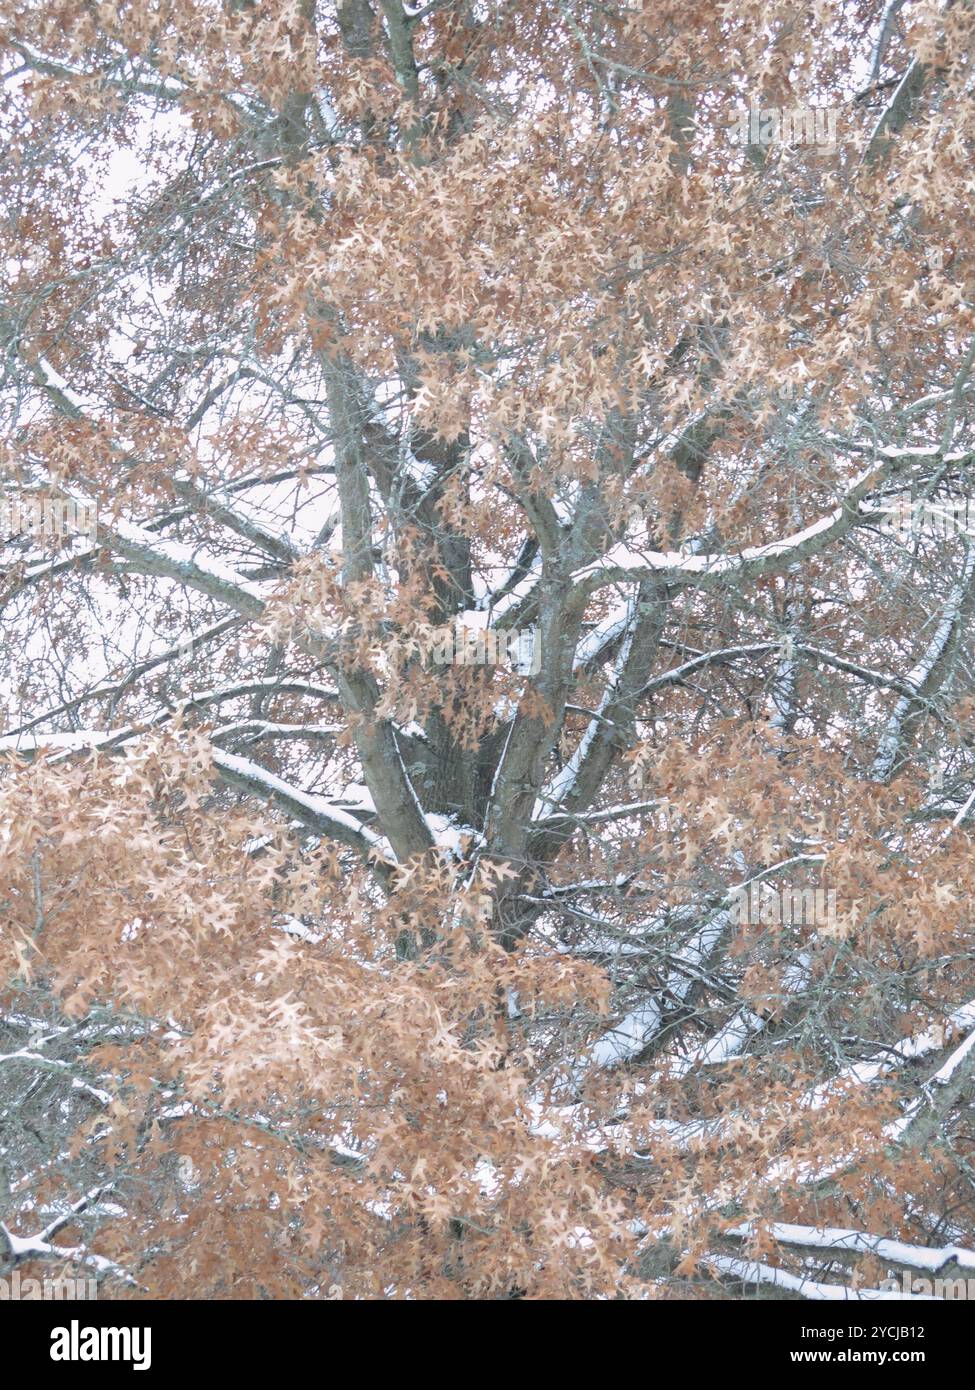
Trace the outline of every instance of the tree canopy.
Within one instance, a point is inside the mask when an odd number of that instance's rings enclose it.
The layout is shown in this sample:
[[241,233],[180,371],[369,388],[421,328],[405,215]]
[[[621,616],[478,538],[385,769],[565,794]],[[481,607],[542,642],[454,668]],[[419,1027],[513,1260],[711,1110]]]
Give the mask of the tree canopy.
[[975,1069],[975,664],[975,512],[968,518],[975,459],[974,12],[968,1],[582,0],[0,0],[0,408],[4,423],[0,525],[0,1269],[92,1275],[121,1297],[600,1298],[858,1295],[903,1274],[975,1270],[971,1098]]

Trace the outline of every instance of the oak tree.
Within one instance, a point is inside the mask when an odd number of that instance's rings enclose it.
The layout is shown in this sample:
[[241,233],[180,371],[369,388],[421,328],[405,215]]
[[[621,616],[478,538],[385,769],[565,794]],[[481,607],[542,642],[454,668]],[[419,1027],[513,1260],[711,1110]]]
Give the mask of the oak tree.
[[975,243],[972,233],[975,12],[963,1],[543,0],[168,0],[0,0],[3,752],[0,795],[0,1270],[96,1277],[113,1296],[422,1298],[852,1296],[903,1275],[975,1272],[973,733]]

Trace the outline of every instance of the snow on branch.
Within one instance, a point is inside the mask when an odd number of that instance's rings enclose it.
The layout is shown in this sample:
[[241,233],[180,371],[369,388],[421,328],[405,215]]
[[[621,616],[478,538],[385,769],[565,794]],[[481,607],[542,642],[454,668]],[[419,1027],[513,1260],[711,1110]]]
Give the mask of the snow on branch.
[[971,457],[971,450],[943,457],[938,448],[890,448],[873,449],[881,462],[860,473],[843,496],[838,507],[800,531],[768,543],[747,547],[738,553],[698,554],[686,550],[665,552],[642,550],[621,541],[598,560],[573,572],[573,581],[592,591],[609,583],[636,582],[656,577],[670,584],[707,585],[753,578],[770,573],[780,573],[799,560],[817,555],[855,528],[872,520],[875,513],[861,505],[886,479],[919,460],[939,460],[946,464],[960,465]]
[[[955,1246],[936,1248],[921,1246],[853,1230],[777,1223],[768,1228],[768,1234],[779,1244],[824,1254],[872,1255],[890,1265],[937,1274],[952,1266],[975,1274],[975,1251]],[[728,1238],[745,1241],[754,1236],[757,1226],[747,1221],[724,1233]]]
[[348,812],[333,804],[324,797],[305,792],[291,785],[250,760],[214,748],[213,755],[214,765],[227,782],[279,807],[316,832],[341,841],[365,854],[374,853],[386,861],[390,853],[388,842]]
[[878,782],[887,782],[893,773],[907,721],[917,706],[919,698],[925,694],[953,639],[975,582],[975,546],[969,545],[962,574],[951,590],[937,628],[921,658],[907,677],[908,694],[903,694],[898,701],[881,738],[871,771],[871,777]]
[[858,1289],[848,1285],[824,1283],[772,1266],[731,1256],[708,1254],[703,1261],[719,1275],[746,1283],[771,1285],[813,1301],[895,1301],[919,1298],[930,1302],[932,1295],[915,1295],[899,1290],[873,1289]]
[[176,542],[158,538],[139,526],[122,520],[106,523],[100,525],[107,533],[111,547],[143,572],[170,578],[224,602],[247,617],[259,617],[264,613],[266,595],[261,586],[246,579],[232,568],[212,559],[201,560],[191,547]]
[[668,977],[665,987],[629,1012],[611,1029],[604,1033],[573,1063],[572,1074],[577,1083],[590,1068],[610,1068],[639,1055],[656,1037],[664,1020],[663,997],[683,1003],[696,980],[695,970],[706,963],[726,930],[730,917],[727,907],[721,907],[709,914],[690,938],[672,957],[674,967]]
[[[325,797],[302,791],[250,760],[212,747],[214,767],[224,781],[284,810],[295,819],[320,835],[339,840],[364,854],[376,854],[385,862],[390,856],[390,847],[386,840],[342,807],[335,805]],[[127,738],[139,736],[145,730],[134,727],[120,731],[83,731],[33,735],[21,734],[0,737],[0,752],[9,751],[29,755],[45,748],[57,749],[67,753],[114,746]],[[214,733],[248,732],[275,737],[331,737],[338,731],[334,728],[276,725],[268,722],[251,720],[228,726]]]
[[[580,1078],[589,1067],[609,1068],[636,1057],[653,1041],[663,1022],[662,997],[683,1004],[698,977],[698,973],[716,949],[731,922],[731,904],[736,893],[754,881],[758,881],[800,862],[821,862],[823,855],[797,855],[764,869],[738,886],[703,916],[701,923],[686,943],[670,956],[673,968],[660,992],[632,1010],[611,1029],[604,1033],[573,1065],[573,1077]],[[728,1036],[721,1044],[716,1037],[704,1049],[699,1061],[704,1065],[724,1059],[719,1054],[724,1049],[726,1056],[736,1055],[730,1050],[735,1041],[744,1041],[754,1030],[750,1019],[759,1020],[747,1010],[742,1012],[737,1024],[728,1025]],[[786,977],[785,989],[788,993],[801,990],[806,978],[806,963],[802,962]],[[717,1050],[714,1056],[707,1051],[712,1044]]]
[[0,1054],[0,1065],[20,1062],[40,1069],[69,1074],[72,1088],[83,1092],[104,1106],[110,1105],[113,1097],[107,1092],[72,1074],[70,1064],[64,1060],[48,1058],[37,1052],[24,1048],[12,1053]]
[[951,1054],[939,1070],[924,1084],[922,1096],[912,1104],[903,1116],[884,1128],[885,1139],[903,1146],[925,1141],[957,1098],[975,1068],[975,1029]]
[[40,1231],[30,1236],[18,1236],[0,1221],[0,1236],[6,1245],[9,1258],[15,1265],[20,1261],[32,1259],[51,1259],[67,1264],[86,1266],[99,1274],[114,1276],[131,1286],[136,1286],[136,1281],[130,1272],[111,1259],[88,1250],[84,1245],[60,1246],[52,1244],[52,1238],[62,1229],[91,1207],[114,1186],[109,1182],[94,1189],[73,1203]]

